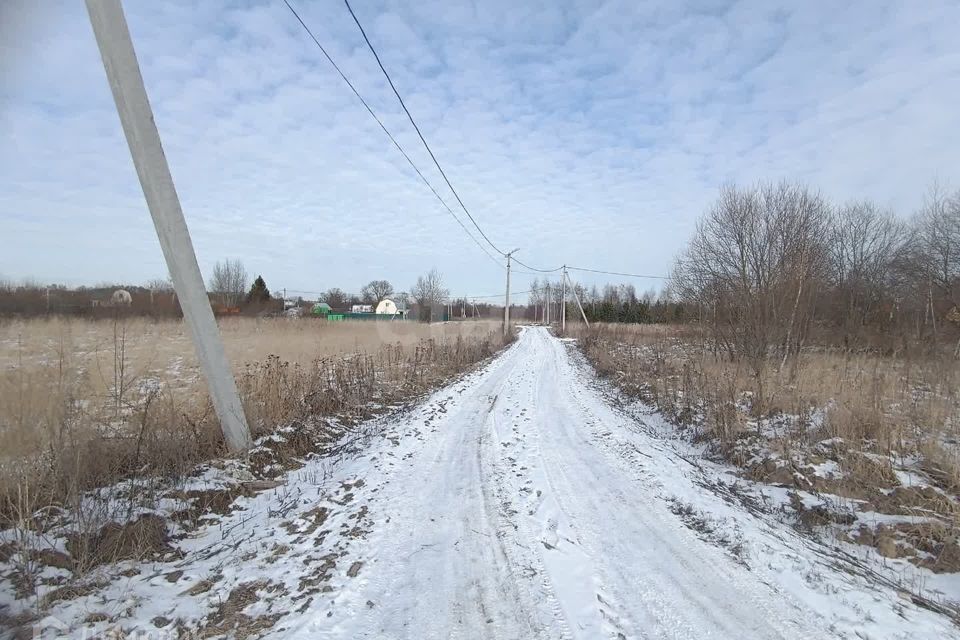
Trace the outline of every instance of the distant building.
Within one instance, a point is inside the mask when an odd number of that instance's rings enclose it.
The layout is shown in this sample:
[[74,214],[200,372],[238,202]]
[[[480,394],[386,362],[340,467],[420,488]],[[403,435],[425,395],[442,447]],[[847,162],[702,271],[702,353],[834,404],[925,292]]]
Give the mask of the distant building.
[[374,310],[372,305],[366,304],[354,304],[351,309],[351,313],[373,313]]
[[129,291],[123,289],[119,289],[114,291],[111,297],[111,305],[116,306],[129,307],[132,303],[132,296]]
[[406,318],[406,309],[401,308],[393,301],[389,299],[384,299],[377,305],[375,313],[379,315],[388,315],[393,317]]
[[324,302],[320,302],[315,304],[314,304],[311,310],[311,314],[315,316],[321,316],[325,317],[332,313],[332,309],[330,305]]

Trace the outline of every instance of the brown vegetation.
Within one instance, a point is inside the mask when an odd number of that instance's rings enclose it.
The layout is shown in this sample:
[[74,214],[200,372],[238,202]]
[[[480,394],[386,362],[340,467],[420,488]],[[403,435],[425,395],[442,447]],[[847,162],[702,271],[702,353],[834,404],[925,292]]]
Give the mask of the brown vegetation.
[[[166,552],[165,529],[159,519],[140,515],[166,498],[181,504],[175,519],[188,525],[210,512],[229,510],[234,497],[269,488],[262,480],[207,492],[171,490],[171,480],[194,469],[198,463],[224,455],[223,441],[182,322],[121,318],[111,321],[51,318],[0,323],[0,528],[15,531],[17,538],[6,554],[27,582],[43,562],[45,532],[54,526],[71,540],[64,566],[79,577],[96,564]],[[268,479],[296,466],[298,459],[344,440],[361,419],[410,400],[496,352],[505,342],[497,326],[482,322],[427,324],[407,322],[337,322],[314,320],[233,318],[222,321],[222,330],[253,433],[260,437],[283,427],[282,444],[269,442],[251,452],[249,469]]]
[[[920,565],[942,570],[955,566],[937,558],[954,553],[960,524],[960,370],[949,347],[937,353],[921,348],[890,354],[809,345],[796,356],[788,374],[775,356],[769,356],[758,380],[755,367],[740,360],[725,358],[697,326],[637,325],[567,325],[599,373],[612,379],[621,389],[652,404],[692,440],[706,444],[707,451],[740,467],[745,477],[825,497],[834,508],[822,510],[795,509],[802,524],[850,523],[848,513],[858,511],[917,516],[932,519],[926,527],[892,529],[915,554],[899,553]],[[932,532],[925,545],[940,549],[936,555],[916,552],[919,530]],[[765,396],[762,407],[757,403],[761,388]],[[872,536],[865,540],[885,540],[883,536]]]

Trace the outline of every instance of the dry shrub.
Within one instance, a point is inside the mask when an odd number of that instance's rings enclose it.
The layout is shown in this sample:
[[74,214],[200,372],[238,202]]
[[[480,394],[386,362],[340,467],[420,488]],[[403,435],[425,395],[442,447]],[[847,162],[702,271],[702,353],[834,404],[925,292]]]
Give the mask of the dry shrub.
[[160,516],[153,514],[146,514],[133,521],[123,524],[108,522],[97,531],[73,533],[67,540],[67,549],[73,559],[82,561],[84,565],[77,572],[81,574],[95,566],[126,560],[139,560],[146,557],[159,557],[174,550],[169,544],[166,520]]
[[[610,377],[624,390],[655,405],[680,426],[695,424],[700,436],[720,443],[719,450],[731,455],[736,463],[742,438],[764,425],[783,424],[776,434],[764,433],[765,444],[783,453],[801,450],[827,438],[841,438],[849,450],[875,453],[897,459],[918,457],[924,470],[943,488],[955,493],[960,485],[960,395],[960,368],[951,353],[926,349],[906,350],[899,353],[851,352],[826,346],[809,347],[784,365],[771,361],[762,380],[757,380],[750,370],[718,350],[695,326],[595,325],[589,328],[572,324],[570,330],[600,374]],[[864,468],[851,469],[866,486],[896,486],[890,473],[869,472]],[[762,408],[756,404],[760,384],[766,394]],[[864,465],[862,457],[850,456],[847,465]]]
[[[689,326],[595,325],[588,329],[574,324],[571,330],[600,374],[611,376],[626,389],[634,389],[672,416],[694,406],[716,415],[708,421],[712,436],[723,439],[735,437],[754,418],[785,414],[798,417],[798,432],[811,425],[803,419],[812,409],[827,408],[821,431],[805,435],[818,438],[839,437],[850,442],[868,442],[872,450],[901,453],[930,453],[931,443],[955,441],[960,423],[960,368],[951,354],[901,357],[863,352],[853,353],[827,348],[810,348],[784,367],[770,366],[761,384],[767,391],[766,402],[759,416],[755,402],[758,382],[748,369],[716,352],[705,337]],[[740,420],[728,420],[729,407],[734,407],[740,415]],[[910,441],[910,450],[902,448]]]

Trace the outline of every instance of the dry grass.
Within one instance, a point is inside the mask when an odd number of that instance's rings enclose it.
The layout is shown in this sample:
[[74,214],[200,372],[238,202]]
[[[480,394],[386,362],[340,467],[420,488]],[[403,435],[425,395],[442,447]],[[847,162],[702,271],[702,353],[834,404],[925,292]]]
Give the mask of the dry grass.
[[[458,337],[481,338],[492,332],[495,322],[455,322],[432,324],[412,322],[382,322],[362,321],[330,322],[314,319],[236,317],[221,319],[219,323],[226,350],[238,374],[246,364],[261,361],[274,354],[287,362],[305,365],[317,357],[376,351],[383,344],[399,344],[408,348],[425,339],[444,341]],[[18,370],[28,376],[42,372],[49,378],[61,366],[86,373],[86,383],[99,393],[104,393],[112,382],[111,362],[115,339],[113,321],[52,316],[21,320],[0,321],[0,371]],[[122,318],[120,329],[126,333],[126,353],[131,370],[140,375],[150,375],[169,379],[196,376],[198,369],[195,354],[185,325],[180,320],[155,320],[139,317]]]
[[[960,367],[952,356],[892,357],[866,352],[851,353],[829,348],[811,348],[783,366],[773,358],[759,380],[747,366],[714,353],[693,327],[658,325],[599,325],[588,331],[576,324],[573,329],[598,369],[681,420],[706,405],[729,405],[734,411],[729,420],[719,418],[719,411],[703,425],[717,438],[728,441],[757,425],[759,419],[783,415],[798,416],[800,427],[819,427],[810,437],[838,437],[848,441],[868,443],[873,451],[902,454],[907,443],[915,445],[909,452],[920,453],[921,444],[958,442],[960,435]],[[823,409],[824,420],[817,422],[810,413]]]
[[[113,322],[56,317],[0,322],[0,458],[19,458],[51,443],[71,408],[55,400],[59,397],[79,403],[88,409],[96,405],[113,405],[121,414],[128,403],[140,404],[141,396],[153,392],[160,396],[175,391],[180,401],[203,391],[198,364],[185,326],[181,321],[129,318]],[[487,339],[496,327],[488,322],[425,324],[413,322],[328,322],[313,319],[255,318],[228,318],[221,321],[223,339],[236,376],[241,377],[272,357],[292,366],[306,367],[317,359],[378,352],[386,344],[408,351],[425,339],[443,343],[462,338],[469,340]]]
[[[89,520],[90,526],[78,523],[78,534],[124,515],[118,511],[134,509],[128,500],[83,501],[84,492],[125,479],[184,473],[201,461],[223,454],[222,441],[184,324],[179,321],[126,318],[104,321],[53,318],[0,323],[0,528],[30,524],[38,507],[53,504],[71,513],[73,520]],[[314,319],[270,319],[230,318],[221,327],[252,429],[260,436],[290,422],[331,418],[343,426],[385,407],[412,398],[495,352],[504,342],[496,323],[469,322],[428,325],[412,322],[330,322]],[[296,454],[317,448],[324,433],[301,435]],[[148,506],[152,496],[140,486],[135,499]],[[87,513],[90,504],[96,504],[96,513]]]
[[[960,532],[960,368],[952,353],[900,351],[896,356],[867,351],[851,352],[825,346],[807,348],[793,361],[770,360],[760,378],[744,363],[733,361],[716,352],[694,326],[596,325],[589,330],[575,324],[570,329],[599,373],[612,379],[623,391],[653,404],[694,440],[707,443],[707,450],[739,466],[745,477],[829,496],[851,508],[935,518],[938,527]],[[916,491],[905,478],[922,478],[933,487]],[[835,477],[823,478],[817,467],[825,463],[836,469]],[[931,558],[920,554],[910,560],[922,566],[931,565]],[[904,538],[915,550],[923,547]],[[952,555],[955,538],[945,553]]]

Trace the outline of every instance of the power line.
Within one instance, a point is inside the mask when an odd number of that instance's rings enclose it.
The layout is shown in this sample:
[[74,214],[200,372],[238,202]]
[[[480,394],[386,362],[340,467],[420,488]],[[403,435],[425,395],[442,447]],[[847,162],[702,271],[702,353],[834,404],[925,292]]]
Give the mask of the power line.
[[[288,0],[284,0],[285,4],[339,75],[414,170],[422,182],[426,185],[448,213],[452,216],[474,243],[501,269],[505,268],[472,233],[441,196],[417,166],[323,46],[293,7]],[[348,0],[344,0],[346,7],[361,33],[363,38],[404,111],[438,170],[464,212],[482,237],[496,252],[503,256],[507,256],[486,234],[469,211],[449,179],[428,143],[383,64],[381,59],[352,8]],[[667,280],[667,276],[635,274],[578,267],[566,267],[569,270],[628,277]],[[526,273],[531,275],[559,272],[562,266],[550,269],[543,269],[531,266],[514,257],[513,261],[529,271],[514,270],[515,273]]]
[[284,0],[285,4],[339,75],[362,104],[424,183],[443,206],[485,254],[501,268],[505,268],[473,235],[460,219],[447,204],[420,170],[373,110],[309,28],[288,0]]
[[353,10],[348,0],[344,0],[346,6],[354,21],[358,27],[368,47],[373,54],[381,70],[403,109],[444,180],[466,214],[482,237],[502,256],[506,256],[506,253],[496,246],[485,233],[473,217],[456,191],[426,140],[383,64],[376,50],[369,39],[364,29]]
[[657,275],[645,275],[629,273],[609,271],[586,268],[579,267],[567,266],[567,270],[587,272],[610,275],[639,278],[656,279],[668,280],[670,277]]
[[[445,172],[425,138],[420,128],[410,112],[380,57],[351,6],[349,0],[344,0],[345,5],[358,28],[364,40],[405,113],[435,165],[449,188],[465,213],[476,229],[492,248],[502,256],[506,257],[507,253],[500,249],[486,234],[469,211]],[[552,273],[562,270],[562,265],[552,269],[543,269],[531,266],[514,257],[513,261],[532,272],[543,273]]]
[[[484,295],[462,296],[458,296],[453,299],[462,299],[473,300],[482,299],[499,298],[503,298],[505,294],[502,292],[497,294]],[[511,292],[511,296],[514,295],[518,295],[532,292],[532,290],[523,291]]]
[[543,273],[551,273],[559,271],[563,269],[563,265],[552,269],[542,269],[530,266],[522,262],[518,258],[514,257],[513,261],[530,270],[534,272]]

